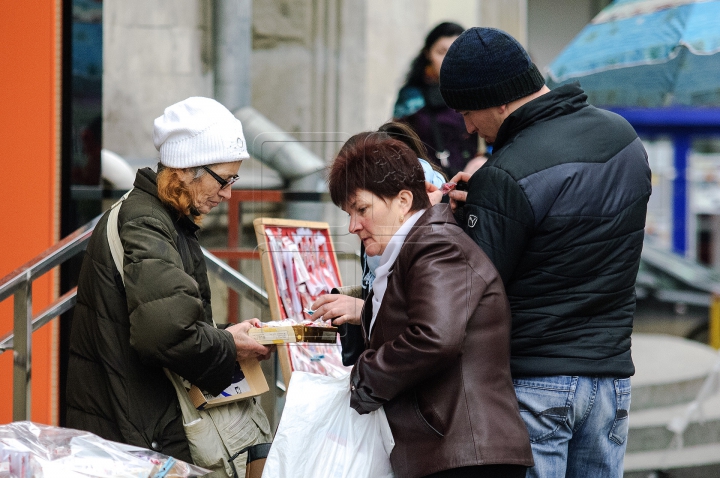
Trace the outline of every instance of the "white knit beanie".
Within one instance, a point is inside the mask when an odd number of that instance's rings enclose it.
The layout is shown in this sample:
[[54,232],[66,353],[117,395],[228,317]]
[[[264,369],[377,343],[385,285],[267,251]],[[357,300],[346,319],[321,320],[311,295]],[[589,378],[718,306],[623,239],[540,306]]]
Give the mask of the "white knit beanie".
[[241,123],[229,110],[213,99],[201,97],[191,97],[166,108],[163,115],[155,119],[153,137],[155,147],[160,153],[160,162],[167,167],[184,168],[236,161],[249,158]]

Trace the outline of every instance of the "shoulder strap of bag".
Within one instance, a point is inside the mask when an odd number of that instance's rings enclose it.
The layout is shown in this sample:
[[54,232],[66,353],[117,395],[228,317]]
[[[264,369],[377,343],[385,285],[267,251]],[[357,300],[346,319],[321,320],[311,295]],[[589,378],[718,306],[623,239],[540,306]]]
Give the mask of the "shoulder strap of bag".
[[[124,253],[119,235],[118,226],[118,216],[121,204],[129,196],[130,190],[121,199],[111,206],[110,213],[108,217],[107,230],[107,236],[112,256],[116,267],[120,274],[124,285],[123,257]],[[191,402],[179,375],[176,374],[167,369],[164,369],[165,373],[175,388],[180,404],[185,424],[194,421],[192,420],[200,419],[200,415]]]
[[124,276],[123,263],[124,251],[120,240],[118,228],[118,217],[121,204],[129,195],[132,190],[132,188],[114,204],[111,207],[110,213],[108,217],[107,228],[107,236],[109,245],[113,260],[124,284]]
[[[174,387],[182,413],[184,427],[206,418],[212,426],[204,428],[205,432],[194,446],[201,448],[211,456],[218,454],[223,459],[221,467],[226,474],[231,470],[236,477],[234,461],[245,449],[233,454],[226,443],[221,429],[215,421],[213,414],[206,411],[198,411],[194,406],[183,383],[183,379],[177,374],[164,367],[164,372]],[[130,191],[112,206],[108,216],[107,237],[114,263],[120,274],[124,284],[123,260],[124,254],[118,231],[118,217],[120,206],[130,193]],[[181,255],[184,265],[186,258]],[[237,406],[237,402],[230,405]],[[181,231],[177,231],[181,236]],[[184,247],[180,244],[179,248]]]
[[[109,245],[113,260],[117,269],[120,274],[124,285],[124,274],[123,263],[124,251],[119,236],[118,221],[119,211],[123,201],[130,195],[131,189],[116,202],[112,205],[108,216],[107,229],[107,236]],[[179,240],[178,248],[184,269],[189,261],[189,256],[187,240],[179,229],[176,223],[174,223]]]
[[181,409],[183,419],[185,426],[186,426],[197,420],[201,419],[200,413],[197,410],[192,403],[186,389],[180,376],[166,368],[164,368],[164,372],[173,385],[175,389]]
[[[130,190],[118,201],[112,205],[108,218],[107,229],[107,236],[112,256],[116,267],[119,272],[124,284],[123,257],[124,253],[119,235],[118,226],[118,217],[121,204],[129,196]],[[167,369],[163,369],[176,390],[179,400],[183,416],[186,423],[196,419],[200,419],[200,415],[191,402],[179,375],[176,374]]]

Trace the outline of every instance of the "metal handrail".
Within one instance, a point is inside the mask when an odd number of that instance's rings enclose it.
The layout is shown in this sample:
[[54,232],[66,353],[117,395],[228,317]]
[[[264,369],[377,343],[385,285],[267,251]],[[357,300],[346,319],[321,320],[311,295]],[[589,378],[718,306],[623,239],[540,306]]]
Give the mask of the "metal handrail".
[[[720,274],[711,268],[689,260],[672,252],[665,250],[650,238],[646,237],[644,241],[642,252],[642,259],[646,264],[662,271],[671,277],[684,284],[694,289],[698,292],[704,292],[708,298],[710,294],[720,292]],[[703,300],[703,305],[707,305],[709,301]]]
[[[38,314],[32,320],[32,332],[34,332],[54,318],[60,315],[74,307],[76,303],[77,287],[74,287]],[[5,335],[0,341],[0,354],[7,350],[13,349],[14,335],[12,332]]]
[[13,332],[3,337],[1,353],[12,347],[14,356],[13,365],[13,420],[30,420],[32,332],[51,320],[55,316],[49,315],[56,311],[60,314],[74,305],[74,296],[69,298],[67,293],[35,317],[32,316],[32,282],[86,248],[88,242],[100,215],[59,242],[0,280],[0,302],[14,294]]
[[265,307],[269,307],[268,297],[267,293],[239,272],[229,266],[216,256],[203,247],[201,247],[203,253],[206,259],[207,270],[215,274],[229,287],[239,293],[243,293],[249,298],[258,302]]
[[[267,293],[239,272],[231,268],[227,264],[204,248],[201,248],[205,256],[208,271],[215,274],[229,287],[239,293],[243,293],[251,299],[257,302],[262,306],[269,307]],[[34,332],[51,320],[74,307],[76,303],[77,286],[62,296],[35,316],[32,320],[32,331]],[[13,348],[14,333],[9,333],[0,339],[0,353]]]
[[101,216],[98,216],[28,262],[15,270],[0,280],[0,303],[21,287],[24,282],[34,280],[75,255],[85,249],[96,224]]
[[[31,341],[32,333],[63,313],[75,306],[77,298],[77,288],[73,288],[36,315],[32,317],[32,282],[80,252],[85,250],[96,225],[102,215],[100,215],[36,257],[0,280],[0,302],[14,294],[14,318],[13,331],[0,338],[0,354],[7,350],[13,349],[13,421],[30,420],[31,370]],[[216,274],[229,287],[266,307],[268,306],[268,297],[265,291],[205,249],[201,248],[206,259],[208,271]]]

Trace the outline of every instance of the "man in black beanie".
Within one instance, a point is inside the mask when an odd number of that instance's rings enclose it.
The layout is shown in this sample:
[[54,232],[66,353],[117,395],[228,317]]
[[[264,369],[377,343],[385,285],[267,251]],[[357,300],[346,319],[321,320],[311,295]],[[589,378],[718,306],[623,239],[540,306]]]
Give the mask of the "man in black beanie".
[[494,262],[505,284],[512,312],[511,365],[518,402],[531,437],[535,466],[528,471],[528,477],[621,477],[627,436],[630,399],[630,376],[635,373],[629,346],[635,307],[634,287],[642,247],[647,204],[651,189],[650,172],[645,151],[633,128],[620,116],[588,105],[584,91],[576,84],[549,90],[523,47],[507,33],[491,28],[469,28],[451,45],[441,67],[440,90],[445,102],[464,116],[468,133],[478,132],[494,149],[487,163],[471,176],[460,172],[452,181],[468,180],[468,192],[452,191],[451,202],[464,229]]

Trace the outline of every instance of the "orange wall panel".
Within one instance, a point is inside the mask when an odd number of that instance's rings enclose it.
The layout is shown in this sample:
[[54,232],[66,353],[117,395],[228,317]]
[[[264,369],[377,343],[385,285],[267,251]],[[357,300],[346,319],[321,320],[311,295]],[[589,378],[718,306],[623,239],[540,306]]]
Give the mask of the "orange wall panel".
[[[34,0],[30,2],[4,2],[0,22],[0,180],[0,204],[4,204],[2,232],[0,236],[0,278],[5,276],[58,241],[59,107],[60,0]],[[54,423],[56,419],[56,395],[54,387],[57,364],[54,327],[49,325],[33,335],[32,364],[32,420],[42,423]],[[12,352],[0,355],[0,423],[12,422]],[[56,294],[55,278],[50,273],[33,283],[33,308],[35,313],[51,303]],[[12,329],[12,297],[0,304],[0,337]]]

